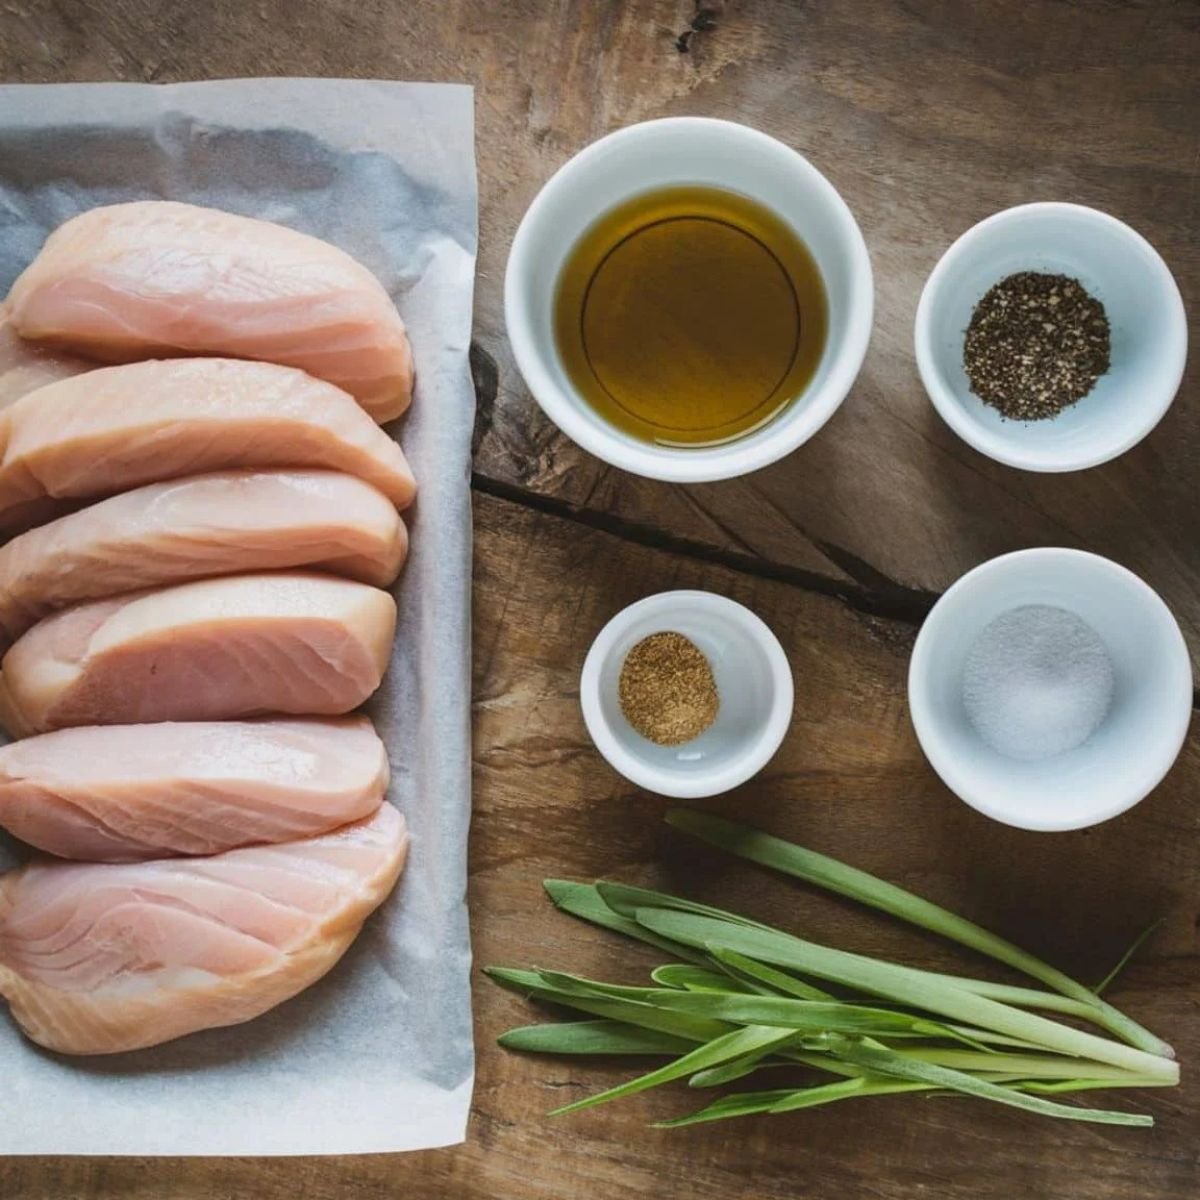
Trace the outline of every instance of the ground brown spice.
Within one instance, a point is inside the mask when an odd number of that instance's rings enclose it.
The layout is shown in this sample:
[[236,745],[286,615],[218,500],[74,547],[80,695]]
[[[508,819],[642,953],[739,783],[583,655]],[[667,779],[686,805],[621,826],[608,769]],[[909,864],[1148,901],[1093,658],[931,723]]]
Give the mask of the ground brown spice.
[[687,638],[678,632],[666,631],[649,635],[631,649],[622,666],[618,686],[619,703],[626,719],[639,734],[658,745],[673,746],[692,741],[713,724],[719,708],[719,698],[710,664],[702,652]]

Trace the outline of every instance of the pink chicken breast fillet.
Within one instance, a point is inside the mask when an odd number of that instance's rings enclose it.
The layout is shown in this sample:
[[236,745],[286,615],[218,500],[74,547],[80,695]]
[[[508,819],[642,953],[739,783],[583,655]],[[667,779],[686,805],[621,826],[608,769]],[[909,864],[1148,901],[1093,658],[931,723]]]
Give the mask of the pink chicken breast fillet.
[[49,616],[18,639],[0,663],[0,722],[16,737],[74,726],[241,718],[269,714],[339,715],[354,709],[376,690],[389,663],[397,609],[389,593],[365,584],[315,573],[280,572],[239,575],[181,584],[78,605]]
[[211,354],[280,363],[302,369],[351,393],[375,421],[397,418],[412,400],[413,362],[404,324],[386,291],[372,273],[346,253],[328,243],[277,224],[192,205],[166,201],[142,201],[95,208],[67,221],[49,237],[39,254],[15,282],[7,299],[14,326],[22,337],[114,362],[179,354]]
[[363,413],[345,392],[290,367],[223,359],[183,359],[145,362],[100,369],[39,388],[0,413],[0,524],[20,523],[26,510],[50,499],[92,500],[142,485],[213,471],[237,468],[320,468],[340,470],[371,483],[401,509],[411,502],[416,487],[401,448]]
[[[6,310],[0,305],[0,413],[28,394],[48,384],[95,369],[96,363],[24,341],[13,329]],[[51,520],[70,508],[65,502],[44,498],[21,504],[0,519],[0,535]]]
[[39,1045],[66,1055],[110,1054],[159,1044],[195,1031],[245,1022],[292,997],[325,975],[356,938],[365,920],[391,892],[404,866],[408,839],[403,819],[394,807],[384,803],[371,817],[314,838],[277,845],[240,848],[212,857],[121,864],[33,863],[0,877],[0,990],[21,1030]]
[[245,470],[199,475],[136,488],[22,534],[0,548],[0,652],[45,615],[69,605],[162,584],[247,571],[311,566],[384,587],[395,580],[407,552],[407,532],[393,504],[373,486],[345,473],[316,470]]
[[28,393],[44,385],[94,369],[97,363],[69,354],[56,352],[39,344],[26,341],[17,334],[4,307],[0,305],[0,410],[5,409]]
[[210,855],[248,844],[281,842],[317,835],[372,814],[383,799],[390,773],[383,745],[367,717],[343,717],[151,724],[72,728],[25,739],[0,748],[0,826],[39,849],[65,858],[117,862],[182,855]]

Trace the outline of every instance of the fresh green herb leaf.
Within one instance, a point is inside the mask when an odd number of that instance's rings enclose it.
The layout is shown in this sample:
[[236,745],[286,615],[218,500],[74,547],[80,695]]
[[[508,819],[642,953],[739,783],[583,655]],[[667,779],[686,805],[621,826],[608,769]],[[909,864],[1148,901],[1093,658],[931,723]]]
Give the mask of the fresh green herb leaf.
[[919,1037],[962,1041],[983,1051],[986,1058],[991,1052],[975,1040],[967,1038],[941,1023],[895,1011],[836,1002],[816,1002],[783,997],[752,996],[706,992],[687,993],[664,990],[647,993],[643,998],[646,1003],[673,1011],[746,1025],[764,1025],[816,1032],[860,1033],[880,1037]]
[[928,1085],[901,1081],[858,1076],[854,1078],[798,1089],[784,1089],[754,1093],[741,1093],[723,1097],[695,1113],[656,1124],[658,1128],[676,1128],[699,1123],[747,1115],[784,1113],[823,1105],[845,1099],[927,1090]]
[[566,973],[547,970],[538,970],[536,974],[542,982],[542,986],[548,989],[573,995],[610,997],[644,1003],[649,994],[660,990],[634,985],[621,985],[592,980]]
[[833,1049],[838,1055],[878,1073],[915,1082],[922,1082],[1055,1118],[1106,1124],[1146,1127],[1155,1124],[1149,1115],[1083,1108],[1058,1104],[1010,1087],[985,1081],[966,1072],[932,1064],[850,1037],[834,1038]]
[[716,946],[809,974],[975,1026],[1031,1041],[1056,1052],[1090,1058],[1136,1073],[1178,1080],[1178,1068],[1173,1062],[973,994],[914,969],[821,946],[781,933],[743,927],[692,914],[658,909],[638,910],[637,922],[653,932],[709,951]]
[[558,1055],[675,1055],[689,1051],[695,1043],[665,1033],[608,1020],[550,1023],[515,1028],[500,1035],[498,1044],[510,1050]]
[[1132,943],[1105,977],[1099,983],[1094,990],[1097,995],[1103,993],[1120,973],[1143,944],[1163,923],[1163,917],[1152,923],[1136,937]]
[[663,987],[689,991],[729,991],[731,983],[737,986],[737,981],[727,974],[688,964],[669,964],[655,969],[651,974],[651,978]]
[[596,886],[567,880],[548,879],[543,881],[543,886],[552,901],[559,910],[599,926],[649,944],[667,953],[702,966],[710,965],[707,957],[689,948],[659,937],[642,928],[635,922],[617,914],[601,898]]
[[752,1093],[739,1093],[723,1097],[693,1114],[656,1123],[655,1128],[676,1128],[699,1123],[770,1112],[775,1104],[796,1093],[794,1088]]
[[1055,1094],[1075,1092],[1085,1090],[1110,1090],[1134,1087],[1139,1088],[1173,1086],[1160,1080],[1155,1080],[1124,1076],[1120,1078],[1098,1079],[1033,1080],[1012,1082],[1010,1086],[1026,1091],[1039,1094]]
[[1023,1055],[994,1052],[986,1054],[949,1048],[905,1047],[902,1052],[909,1058],[959,1070],[1005,1074],[1013,1078],[1038,1078],[1061,1079],[1095,1078],[1109,1080],[1119,1077],[1131,1081],[1141,1077],[1116,1070],[1110,1065],[1073,1057],[1045,1054],[1029,1054]]
[[778,992],[801,999],[817,1001],[831,1001],[835,999],[831,994],[800,980],[789,974],[757,962],[730,950],[715,947],[710,950],[710,955],[732,974],[756,981]]
[[777,1057],[775,1051],[768,1049],[746,1055],[723,1065],[706,1069],[695,1074],[688,1079],[688,1087],[698,1089],[721,1086],[771,1066],[780,1066],[795,1067],[796,1063]]
[[675,808],[666,813],[667,823],[716,847],[855,900],[947,938],[1012,967],[1064,995],[1083,1002],[1096,1009],[1101,1024],[1136,1047],[1155,1055],[1173,1057],[1168,1044],[1101,999],[1099,995],[1060,971],[995,934],[923,898],[868,873],[744,825],[695,809]]
[[721,1036],[681,1057],[666,1066],[603,1092],[554,1110],[550,1115],[554,1116],[578,1111],[643,1091],[740,1057],[757,1049],[783,1046],[794,1035],[775,1029],[748,1027]]
[[[664,1124],[674,1126],[761,1112],[785,1112],[841,1099],[906,1091],[970,1095],[1057,1118],[1129,1125],[1152,1124],[1146,1115],[1061,1105],[1042,1097],[1095,1088],[1172,1086],[1179,1078],[1167,1046],[1064,975],[1076,993],[1042,991],[920,970],[811,943],[719,909],[637,887],[548,880],[545,888],[561,910],[664,950],[684,961],[656,968],[652,987],[605,983],[556,971],[488,970],[494,981],[535,999],[578,1010],[600,1019],[515,1028],[500,1037],[509,1049],[565,1054],[674,1054],[674,1061],[633,1081],[560,1109],[573,1111],[685,1077],[693,1087],[714,1086],[782,1065],[803,1065],[841,1078],[814,1086],[726,1096],[698,1112]],[[1038,965],[1038,960],[933,905],[859,871],[726,822],[721,837],[732,828],[751,838],[747,856],[774,866],[783,846],[786,871],[934,930],[1013,965],[1012,954]],[[1061,1013],[1103,1026],[1132,1044],[1115,1042],[1041,1016],[1030,1009]],[[840,998],[807,982],[811,977],[835,983],[841,995],[870,997],[868,1002]],[[1163,1049],[1162,1055],[1138,1049],[1138,1036]],[[1057,972],[1045,977],[1021,967],[1054,988]],[[1137,949],[1134,943],[1101,989]]]
[[604,881],[596,883],[596,890],[604,902],[614,913],[636,922],[636,911],[640,908],[650,907],[665,908],[726,921],[752,928],[766,929],[770,927],[724,910],[656,891]]
[[1103,1024],[1100,1013],[1092,1004],[1056,993],[937,972],[927,972],[930,977],[977,995],[1022,1008],[1062,1013],[1096,1024]]
[[928,1090],[929,1086],[922,1082],[882,1079],[865,1076],[800,1090],[776,1103],[769,1111],[773,1114],[780,1114],[817,1106],[840,1099],[894,1094],[915,1091]]
[[493,967],[484,967],[483,972],[493,981],[510,990],[528,994],[545,989],[540,976],[537,972],[511,968]]
[[692,1042],[706,1042],[729,1031],[732,1027],[725,1024],[658,1009],[636,1002],[609,996],[591,995],[554,989],[541,984],[541,976],[535,973],[499,968],[486,968],[485,973],[498,983],[536,999],[575,1009],[600,1018],[614,1020],[680,1037]]

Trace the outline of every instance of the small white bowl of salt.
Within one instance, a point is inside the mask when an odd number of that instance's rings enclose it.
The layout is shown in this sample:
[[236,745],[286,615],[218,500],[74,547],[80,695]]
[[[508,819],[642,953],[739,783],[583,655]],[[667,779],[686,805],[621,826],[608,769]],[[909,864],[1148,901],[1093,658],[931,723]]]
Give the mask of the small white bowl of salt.
[[1139,802],[1162,780],[1183,747],[1192,713],[1193,685],[1189,654],[1177,622],[1159,595],[1135,574],[1103,557],[1072,549],[1038,548],[996,557],[964,575],[940,598],[921,629],[911,658],[908,687],[911,716],[921,748],[943,781],[970,806],[995,819],[1020,828],[1045,831],[1078,829],[1112,818]]

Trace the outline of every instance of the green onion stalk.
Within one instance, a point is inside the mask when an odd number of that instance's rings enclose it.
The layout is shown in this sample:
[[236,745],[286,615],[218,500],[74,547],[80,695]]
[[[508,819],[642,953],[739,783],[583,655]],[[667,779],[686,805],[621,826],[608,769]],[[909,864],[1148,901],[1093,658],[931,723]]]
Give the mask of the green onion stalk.
[[[546,880],[545,889],[559,910],[649,945],[673,958],[652,971],[649,985],[613,984],[550,970],[487,969],[491,979],[530,998],[582,1014],[589,1019],[522,1026],[498,1039],[507,1049],[541,1054],[661,1057],[668,1062],[615,1087],[556,1109],[554,1115],[581,1110],[677,1081],[701,1090],[784,1069],[833,1077],[802,1085],[728,1094],[689,1114],[661,1124],[672,1127],[757,1114],[781,1114],[839,1101],[912,1092],[961,1094],[1058,1119],[1136,1126],[1154,1123],[1146,1113],[1086,1107],[1049,1097],[1099,1089],[1166,1087],[1179,1083],[1179,1069],[1170,1046],[1100,996],[1136,944],[1097,990],[1087,987],[982,927],[870,874],[736,822],[690,810],[672,810],[667,823],[714,846],[907,921],[1011,967],[1044,986],[1038,989],[933,972],[815,943],[733,913],[666,894],[619,884]],[[1056,1018],[1067,1017],[1110,1035],[1089,1031]]]

